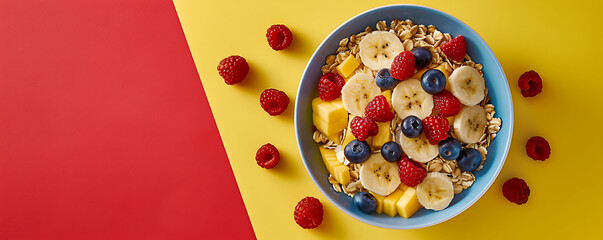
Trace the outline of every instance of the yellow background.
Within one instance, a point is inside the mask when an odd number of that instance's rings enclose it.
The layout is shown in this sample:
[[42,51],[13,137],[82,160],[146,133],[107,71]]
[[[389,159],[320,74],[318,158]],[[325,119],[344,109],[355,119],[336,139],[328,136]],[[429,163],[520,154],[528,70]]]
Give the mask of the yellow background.
[[[597,238],[603,225],[602,138],[603,79],[601,73],[603,51],[602,4],[593,5],[590,1],[430,1],[401,2],[397,1],[323,1],[211,1],[175,0],[175,5],[250,218],[257,237],[261,239],[306,239],[319,238],[350,239],[392,237],[403,239],[473,238],[487,237],[492,239],[523,238],[557,239],[567,235],[573,238]],[[307,174],[297,148],[293,121],[295,96],[303,70],[314,50],[329,33],[349,18],[374,7],[399,3],[412,3],[436,8],[457,17],[480,34],[496,54],[506,73],[514,101],[515,127],[509,155],[498,178],[484,196],[474,205],[453,219],[435,226],[416,230],[389,230],[367,225],[341,212],[322,195]],[[304,196],[314,196],[320,199],[325,209],[324,222],[315,230],[302,230],[293,220],[294,205]],[[250,73],[242,84],[227,86],[217,73],[216,66],[221,59],[234,54],[244,56],[250,64]],[[265,88],[277,88],[287,93],[292,101],[284,115],[270,118],[259,106],[259,95]],[[505,180],[517,176],[526,180],[531,190],[529,201],[521,206],[509,202],[502,196],[501,189]],[[273,51],[267,44],[265,33],[269,25],[283,23],[292,30],[294,38],[291,47],[283,51]],[[516,81],[527,69],[539,72],[544,82],[543,93],[533,98],[522,98]],[[543,163],[532,160],[525,154],[525,142],[534,135],[545,136],[552,148],[551,158]],[[269,141],[281,151],[281,161],[275,169],[268,170],[257,167],[254,158],[256,150]]]

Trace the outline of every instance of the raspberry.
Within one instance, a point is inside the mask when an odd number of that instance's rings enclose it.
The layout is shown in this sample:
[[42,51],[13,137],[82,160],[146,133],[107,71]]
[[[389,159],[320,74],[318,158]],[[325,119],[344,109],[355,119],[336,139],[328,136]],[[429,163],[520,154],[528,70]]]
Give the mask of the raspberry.
[[448,138],[448,132],[450,129],[449,123],[447,119],[443,117],[438,115],[439,116],[428,116],[422,121],[424,129],[423,128],[424,133],[430,144],[435,145],[439,143],[439,142]]
[[535,96],[541,92],[542,90],[542,80],[537,72],[530,70],[530,71],[523,73],[520,77],[518,83],[519,87],[521,90],[521,94],[525,97],[531,97]]
[[276,89],[267,89],[262,92],[260,98],[260,102],[261,106],[266,112],[272,116],[280,115],[286,110],[290,100],[286,94],[286,93]]
[[244,80],[249,70],[248,64],[244,58],[237,55],[233,55],[228,57],[221,60],[217,68],[219,75],[225,80],[226,84],[231,85],[241,82]]
[[269,143],[266,144],[260,147],[256,153],[256,157],[255,158],[258,165],[263,168],[269,169],[277,165],[280,159],[280,155],[278,150],[276,147]]
[[317,198],[311,197],[306,197],[299,201],[295,208],[294,215],[294,219],[296,223],[300,226],[305,229],[309,229],[318,227],[321,223],[323,219],[323,207],[321,203]]
[[441,44],[440,48],[442,51],[447,57],[456,61],[462,61],[464,58],[467,48],[466,42],[463,36],[461,35],[460,35],[456,37],[445,43]]
[[424,167],[419,163],[408,159],[407,155],[403,155],[401,160],[399,162],[398,160],[399,172],[402,183],[406,185],[411,187],[415,187],[423,181],[426,176],[426,171]]
[[519,205],[526,203],[530,194],[530,190],[526,183],[523,179],[513,178],[506,181],[503,185],[502,191],[504,196],[510,201]]
[[394,115],[390,109],[389,103],[388,103],[386,98],[382,94],[372,99],[368,104],[365,109],[365,113],[366,117],[376,122],[386,122],[391,121],[394,117]]
[[395,57],[392,63],[390,71],[392,77],[401,81],[406,80],[412,77],[415,73],[415,59],[413,54],[409,51],[403,51]]
[[350,124],[352,134],[359,140],[361,141],[365,141],[367,137],[377,135],[378,131],[379,131],[378,126],[374,121],[369,118],[361,117],[357,116],[352,119],[352,120]]
[[443,90],[443,91],[433,96],[434,104],[437,111],[441,116],[446,117],[452,116],[458,114],[462,107],[460,101],[453,95],[447,90]]
[[526,151],[529,157],[530,157],[535,160],[538,160],[543,161],[549,158],[550,156],[551,150],[549,144],[544,138],[539,136],[536,136],[529,139],[526,145]]
[[281,50],[286,48],[291,44],[292,38],[292,34],[290,30],[284,25],[280,24],[276,24],[278,25],[273,25],[267,30],[266,37],[270,46],[273,50]]
[[329,101],[333,100],[337,98],[341,95],[341,90],[345,83],[344,79],[340,75],[332,73],[327,73],[321,77],[319,82],[318,91],[321,100],[325,101]]

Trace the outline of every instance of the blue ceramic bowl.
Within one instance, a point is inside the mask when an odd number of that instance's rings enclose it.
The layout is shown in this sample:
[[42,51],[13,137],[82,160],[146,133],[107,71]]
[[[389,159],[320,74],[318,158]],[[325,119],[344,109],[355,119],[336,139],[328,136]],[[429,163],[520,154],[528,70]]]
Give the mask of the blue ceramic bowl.
[[[446,13],[427,7],[412,5],[390,5],[373,9],[360,14],[345,22],[331,33],[320,45],[310,59],[301,80],[297,95],[295,109],[295,127],[298,145],[304,164],[311,178],[323,194],[337,207],[347,214],[363,222],[376,226],[393,229],[411,229],[427,227],[447,220],[457,215],[472,205],[487,191],[498,175],[505,161],[511,141],[513,124],[513,108],[511,95],[505,75],[500,64],[492,51],[480,36],[463,22]],[[343,193],[339,193],[334,191],[328,181],[328,173],[321,159],[318,146],[312,139],[312,125],[311,103],[312,99],[318,96],[317,91],[318,81],[322,74],[320,70],[324,63],[324,59],[335,52],[341,39],[363,31],[368,26],[374,27],[378,21],[385,19],[388,23],[395,19],[403,20],[408,18],[413,20],[415,24],[434,25],[444,33],[449,33],[453,36],[463,35],[467,41],[468,53],[476,63],[483,63],[483,70],[491,101],[496,107],[496,116],[502,119],[502,128],[495,139],[488,148],[488,155],[483,169],[475,172],[476,180],[472,187],[455,196],[449,207],[441,211],[436,211],[421,209],[410,218],[392,217],[382,214],[365,214],[358,210],[351,198]]]

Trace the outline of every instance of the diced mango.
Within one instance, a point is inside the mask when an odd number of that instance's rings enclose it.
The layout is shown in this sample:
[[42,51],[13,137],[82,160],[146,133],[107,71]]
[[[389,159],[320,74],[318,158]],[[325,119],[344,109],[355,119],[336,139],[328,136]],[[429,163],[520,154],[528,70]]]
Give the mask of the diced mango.
[[346,129],[345,137],[342,143],[343,148],[344,147],[350,142],[355,139],[356,139],[355,136],[351,133],[351,129],[350,127],[352,119],[356,116],[350,114],[348,117],[348,121]]
[[360,67],[353,71],[348,77],[344,78],[345,83],[346,83],[354,76],[359,73],[364,73],[372,75],[374,75],[373,71],[369,68],[365,66],[364,67]]
[[333,168],[333,175],[334,177],[340,184],[345,185],[349,184],[351,181],[351,179],[348,167],[340,163],[339,165],[338,165]]
[[340,63],[336,68],[336,70],[339,74],[340,75],[345,78],[348,78],[360,64],[355,58],[353,55],[350,55]]
[[323,101],[318,97],[312,100],[312,107],[313,113],[318,114],[316,115],[326,116],[330,113],[338,109],[331,102],[327,102]]
[[343,148],[344,147],[350,142],[355,139],[356,139],[351,132],[350,128],[347,128],[345,135],[345,137],[342,143]]
[[347,146],[347,144],[349,144],[352,140],[356,139],[352,134],[350,130],[347,130],[346,132],[346,136],[343,141],[342,144],[343,147]]
[[330,174],[333,174],[334,170],[333,172],[334,167],[341,163],[337,160],[336,156],[336,152],[334,150],[328,149],[321,147],[319,147],[320,153],[321,153],[322,159],[327,169]]
[[375,197],[377,205],[376,213],[380,214],[383,213],[383,202],[386,197],[375,193],[370,193]]
[[423,69],[422,69],[416,72],[413,76],[414,77],[410,77],[413,79],[417,79],[420,80],[422,75],[428,70],[430,69],[425,68]]
[[[447,80],[451,72],[446,71],[445,64],[447,63],[443,63],[432,69],[437,69],[441,71],[446,77]],[[430,70],[427,68],[425,68],[418,71],[414,74],[412,78],[420,80],[422,75],[428,70]]]
[[445,118],[448,120],[450,128],[451,127],[453,127],[453,124],[456,116],[450,116]]
[[340,143],[341,141],[340,137],[344,129],[347,125],[348,121],[348,114],[344,107],[341,99],[339,98],[332,101],[327,102],[323,101],[319,98],[315,98],[312,102],[313,120],[314,126],[328,138],[332,141],[336,143]]
[[349,171],[349,167],[342,164],[337,160],[336,151],[319,147],[320,152],[324,163],[329,173],[341,184],[345,185],[351,182],[351,177]]
[[388,196],[383,200],[383,212],[388,215],[392,217],[396,216],[398,212],[396,204],[401,197],[403,195],[404,191],[400,189],[396,189],[395,191]]
[[444,64],[441,64],[434,68],[435,69],[437,69],[441,71],[446,77],[447,80],[448,78],[451,73],[451,72],[448,71],[445,66],[445,62]]
[[318,130],[322,132],[329,139],[333,141],[338,144],[339,144],[341,140],[340,138],[343,131],[339,132],[330,133],[328,134],[323,132],[324,131],[328,131],[330,130],[325,130],[325,126],[329,126],[328,122],[323,119],[315,113],[313,113],[313,120],[314,124]]
[[344,109],[344,105],[341,98],[338,98],[332,101],[330,102],[338,109]]
[[396,204],[396,205],[399,215],[405,218],[409,218],[410,217],[423,206],[419,203],[416,194],[416,188],[410,187],[408,187],[404,193],[400,198]]
[[391,97],[392,91],[390,90],[385,90],[387,91],[383,91],[382,94],[386,99],[389,105],[390,105],[390,109],[392,108]]
[[402,183],[398,186],[398,190],[399,189],[403,191],[406,191],[407,187],[408,188],[410,187],[408,186],[403,183]]
[[382,145],[390,141],[391,141],[391,136],[390,127],[391,123],[389,122],[377,122],[378,127],[379,131],[377,135],[373,137],[371,144],[372,147],[376,149],[381,149]]

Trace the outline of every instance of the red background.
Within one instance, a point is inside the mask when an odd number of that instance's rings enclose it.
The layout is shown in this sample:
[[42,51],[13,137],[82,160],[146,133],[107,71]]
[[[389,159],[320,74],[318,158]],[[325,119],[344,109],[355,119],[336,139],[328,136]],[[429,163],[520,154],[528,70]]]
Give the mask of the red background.
[[175,10],[171,1],[16,1],[0,3],[0,239],[175,239],[254,238],[253,232]]

